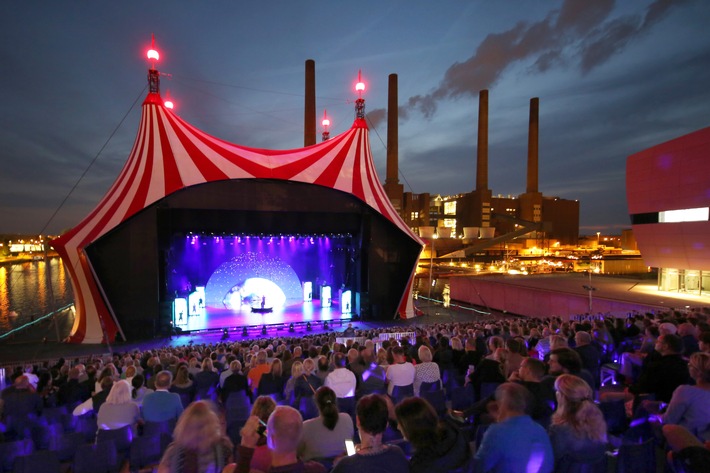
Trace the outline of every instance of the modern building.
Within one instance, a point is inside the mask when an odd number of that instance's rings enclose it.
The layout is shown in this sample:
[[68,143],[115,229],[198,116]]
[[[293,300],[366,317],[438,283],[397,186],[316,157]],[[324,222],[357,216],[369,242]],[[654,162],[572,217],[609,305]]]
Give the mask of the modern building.
[[658,284],[660,290],[675,291],[700,295],[710,295],[710,127],[709,127],[652,147],[628,157],[626,175],[627,202],[635,238],[644,260],[648,266],[658,268]]

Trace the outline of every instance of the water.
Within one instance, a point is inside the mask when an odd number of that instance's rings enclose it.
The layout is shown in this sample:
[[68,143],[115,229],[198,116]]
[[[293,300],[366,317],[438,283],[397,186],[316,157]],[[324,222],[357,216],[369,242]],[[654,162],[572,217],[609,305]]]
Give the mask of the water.
[[[60,258],[51,258],[41,261],[36,261],[0,266],[0,334],[5,333],[14,328],[25,324],[37,318],[73,302],[74,298],[69,277]],[[52,286],[48,286],[47,276],[48,269]],[[12,311],[18,313],[16,317],[9,316]]]

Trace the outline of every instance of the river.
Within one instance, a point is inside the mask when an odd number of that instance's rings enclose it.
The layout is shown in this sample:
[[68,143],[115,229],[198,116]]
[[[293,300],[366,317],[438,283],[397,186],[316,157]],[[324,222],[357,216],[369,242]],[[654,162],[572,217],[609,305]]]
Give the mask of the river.
[[[72,303],[74,298],[69,276],[64,267],[60,258],[55,257],[44,260],[4,265],[0,266],[0,335],[57,309]],[[48,283],[48,278],[51,282],[51,287]],[[46,275],[49,270],[49,278]],[[17,315],[11,315],[14,311]]]

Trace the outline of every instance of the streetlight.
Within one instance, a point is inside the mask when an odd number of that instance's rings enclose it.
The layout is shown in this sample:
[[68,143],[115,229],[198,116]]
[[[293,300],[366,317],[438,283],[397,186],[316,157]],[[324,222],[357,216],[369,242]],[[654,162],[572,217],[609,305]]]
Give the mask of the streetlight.
[[435,241],[438,237],[438,234],[435,232],[433,235],[431,242],[430,261],[429,287],[428,292],[428,297],[431,301],[432,282],[433,270],[434,248],[434,245]]
[[597,236],[597,246],[599,246],[600,240],[600,232],[598,231],[596,232]]

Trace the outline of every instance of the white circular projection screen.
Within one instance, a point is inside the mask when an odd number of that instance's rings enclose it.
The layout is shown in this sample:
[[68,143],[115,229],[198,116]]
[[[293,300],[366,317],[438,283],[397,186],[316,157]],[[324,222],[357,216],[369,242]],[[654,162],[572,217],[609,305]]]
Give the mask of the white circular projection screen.
[[249,252],[236,256],[220,265],[210,276],[205,289],[206,303],[208,307],[237,310],[245,306],[278,308],[302,302],[302,295],[301,282],[292,267],[281,259],[253,252]]

